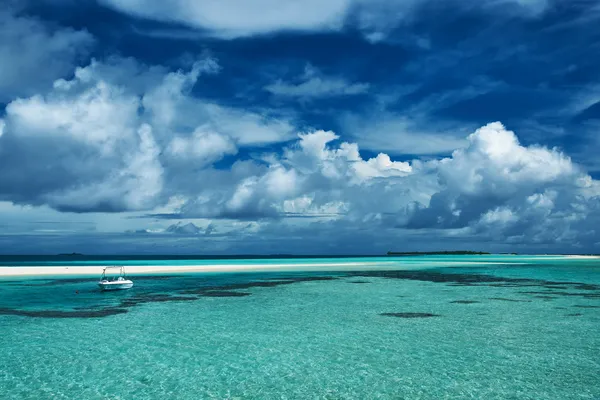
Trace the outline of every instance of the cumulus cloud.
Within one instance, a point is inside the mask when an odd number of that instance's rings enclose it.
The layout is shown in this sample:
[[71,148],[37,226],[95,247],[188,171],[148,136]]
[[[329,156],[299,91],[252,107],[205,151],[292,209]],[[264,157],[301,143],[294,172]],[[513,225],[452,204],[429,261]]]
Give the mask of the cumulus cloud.
[[[44,195],[46,201],[57,208],[67,211],[88,211],[92,210],[111,211],[118,211],[144,209],[154,206],[163,186],[163,168],[158,159],[159,149],[155,142],[150,127],[143,124],[138,131],[135,146],[129,153],[121,156],[122,165],[117,168],[113,166],[108,175],[97,181],[86,182],[76,187],[69,187]],[[103,161],[101,156],[99,162]]]
[[292,126],[286,121],[249,112],[226,108],[191,96],[190,91],[202,74],[218,73],[218,66],[212,58],[199,59],[188,71],[167,72],[163,67],[144,68],[130,59],[113,58],[105,63],[94,61],[86,67],[78,68],[71,80],[58,79],[48,93],[15,100],[7,105],[6,114],[0,122],[2,129],[0,145],[0,198],[18,203],[31,204],[48,204],[56,209],[81,212],[90,211],[118,211],[148,209],[163,203],[171,194],[164,184],[166,179],[184,185],[192,165],[199,167],[209,165],[226,155],[235,154],[239,146],[256,146],[288,140]]
[[[430,166],[436,173],[439,179],[440,187],[431,197],[429,204],[417,204],[406,223],[408,228],[439,228],[448,229],[467,228],[477,231],[495,231],[510,237],[530,232],[529,239],[539,237],[544,231],[560,229],[565,233],[574,225],[585,226],[583,219],[599,200],[598,182],[593,180],[560,151],[537,146],[521,146],[514,132],[508,131],[501,123],[492,123],[481,128],[468,137],[469,144],[466,148],[455,151],[450,158],[431,162]],[[559,240],[564,236],[556,234],[554,239]]]
[[330,131],[321,130],[298,135],[298,140],[287,148],[282,154],[260,160],[245,162],[241,174],[234,163],[228,178],[229,185],[208,187],[180,209],[183,216],[193,217],[250,219],[263,218],[279,218],[292,214],[296,216],[303,214],[331,216],[341,215],[348,210],[347,205],[351,200],[354,192],[358,193],[366,191],[369,186],[386,179],[391,179],[408,176],[412,173],[412,166],[407,162],[392,161],[388,155],[381,154],[369,159],[362,159],[357,144],[344,142],[336,143],[340,137]]
[[0,71],[0,102],[5,102],[20,96],[30,96],[41,90],[49,88],[54,80],[71,73],[77,61],[86,56],[94,42],[94,38],[85,30],[48,26],[43,22],[33,17],[18,15],[15,9],[9,5],[0,9],[0,57],[2,64]]
[[[228,108],[192,95],[194,84],[221,70],[214,58],[200,58],[187,70],[170,71],[164,67],[146,67],[130,59],[113,58],[76,69],[71,79],[57,79],[49,91],[10,102],[0,123],[0,200],[18,204],[45,205],[57,210],[79,212],[144,212],[165,222],[170,219],[205,219],[206,229],[183,223],[158,228],[160,233],[215,237],[213,231],[226,234],[221,221],[234,221],[245,235],[306,235],[312,228],[327,236],[340,231],[380,238],[380,232],[419,236],[419,232],[435,232],[444,237],[512,243],[559,243],[585,245],[597,242],[596,226],[600,219],[600,185],[559,149],[522,145],[515,134],[497,121],[482,127],[465,137],[443,144],[452,153],[444,158],[400,160],[383,151],[366,157],[359,144],[342,138],[330,130],[295,131],[289,120],[272,116],[269,112],[254,112]],[[417,155],[419,146],[408,143],[415,135],[399,136],[399,146]],[[236,156],[237,160],[226,167],[213,165],[220,159]],[[435,140],[433,135],[420,140]]]
[[318,70],[308,64],[304,73],[296,82],[286,82],[279,80],[265,86],[265,90],[275,95],[282,96],[306,99],[323,97],[342,96],[356,95],[366,93],[369,88],[369,84],[365,83],[351,83],[341,78],[323,76]]
[[[340,31],[349,23],[356,23],[370,39],[376,41],[380,40],[392,29],[404,20],[408,19],[419,6],[426,7],[432,0],[406,0],[394,1],[370,0],[333,0],[327,1],[309,0],[300,3],[294,0],[261,0],[250,3],[243,0],[204,1],[174,0],[167,2],[158,2],[151,0],[100,0],[100,2],[119,11],[138,17],[170,23],[177,23],[206,31],[210,35],[226,39],[285,31]],[[545,10],[547,6],[547,0],[487,0],[478,5],[484,9],[491,7],[499,12],[506,12],[506,5],[516,5],[519,11],[523,10],[534,16]],[[457,7],[464,6],[461,1],[453,0]]]
[[298,144],[299,150],[293,149],[288,151],[283,162],[294,166],[305,173],[316,174],[334,180],[342,180],[350,185],[364,184],[373,178],[380,177],[403,176],[410,174],[413,170],[408,162],[402,162],[392,161],[388,155],[383,153],[378,154],[377,157],[365,160],[360,156],[358,145],[354,143],[343,142],[336,148],[328,148],[329,144],[339,139],[337,135],[330,131],[319,131],[299,135],[300,140]]
[[364,160],[355,143],[338,142],[338,136],[331,131],[316,131],[299,135],[298,140],[281,155],[269,158],[268,164],[241,178],[232,186],[213,192],[207,191],[181,208],[184,216],[218,218],[282,220],[288,217],[302,217],[319,221],[319,226],[294,222],[296,233],[315,229],[331,232],[358,224],[370,235],[375,235],[377,230],[394,230],[408,236],[421,231],[455,240],[490,240],[496,243],[527,244],[590,244],[595,234],[595,224],[600,217],[600,184],[583,171],[558,149],[521,145],[515,134],[496,121],[479,129],[468,137],[466,147],[454,151],[450,157],[427,161],[413,160],[409,162],[393,161],[386,153]]
[[[46,97],[37,96],[12,102],[7,108],[4,131],[0,141],[0,175],[2,199],[23,204],[46,204],[58,210],[97,211],[153,210],[153,215],[162,218],[196,218],[247,221],[272,221],[261,227],[275,226],[292,217],[297,230],[319,221],[318,230],[347,229],[354,224],[366,226],[371,235],[378,229],[387,230],[448,232],[447,236],[515,243],[588,242],[594,237],[592,221],[598,221],[600,185],[558,149],[521,145],[516,135],[497,122],[486,125],[468,136],[463,146],[441,159],[398,161],[383,152],[369,158],[362,157],[358,144],[341,140],[334,132],[321,130],[298,134],[281,152],[258,154],[250,160],[237,160],[227,169],[215,169],[212,163],[227,155],[235,155],[243,144],[239,136],[211,120],[184,125],[179,116],[192,110],[184,89],[207,65],[196,65],[191,71],[170,73],[141,95],[93,78],[86,81],[79,72],[73,81],[60,82]],[[192,226],[176,224],[172,231],[188,233]],[[157,96],[169,81],[173,90],[163,90],[169,96]],[[158,107],[158,97],[166,104],[164,109]]]
[[5,120],[7,132],[0,143],[0,179],[3,183],[2,195],[9,200],[34,204],[47,203],[56,208],[75,211],[99,210],[112,211],[148,207],[159,192],[162,184],[162,168],[157,158],[158,149],[149,125],[139,124],[135,117],[139,99],[101,81],[73,95],[70,91],[58,90],[45,97],[38,96],[14,101],[7,106]]
[[167,150],[174,159],[184,162],[189,165],[194,163],[194,161],[201,163],[201,165],[213,163],[226,155],[232,155],[237,153],[237,148],[234,142],[231,138],[212,131],[206,131],[201,127],[195,130],[191,136],[177,136],[172,139],[167,148]]

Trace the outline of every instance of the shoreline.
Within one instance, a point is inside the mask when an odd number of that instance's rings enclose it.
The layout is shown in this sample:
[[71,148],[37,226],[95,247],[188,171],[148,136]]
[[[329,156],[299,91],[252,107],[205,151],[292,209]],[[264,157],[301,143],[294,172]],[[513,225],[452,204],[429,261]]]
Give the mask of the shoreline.
[[[345,263],[328,263],[306,264],[299,263],[275,264],[225,264],[203,265],[146,265],[142,266],[130,265],[124,265],[127,275],[132,276],[147,274],[199,273],[263,272],[274,271],[286,272],[323,270],[327,266],[327,271],[336,270],[345,270],[360,267],[366,267],[381,266],[382,262],[374,263],[349,262]],[[93,266],[30,266],[0,267],[0,278],[13,277],[35,277],[58,276],[100,276],[105,265],[95,265]],[[396,264],[394,261],[389,264]]]
[[[123,265],[127,275],[136,276],[147,274],[159,275],[170,274],[209,273],[277,272],[284,272],[347,271],[376,268],[382,270],[386,268],[408,270],[445,266],[450,267],[489,264],[507,265],[527,264],[535,259],[535,256],[517,256],[514,261],[470,261],[466,260],[448,261],[438,261],[434,259],[410,260],[399,258],[394,260],[330,262],[308,263],[289,263],[221,264],[171,265]],[[17,266],[0,266],[0,280],[7,278],[66,277],[100,276],[104,267],[112,264],[101,265],[85,265]],[[589,260],[600,259],[600,256],[590,255],[541,255],[539,259],[572,259]]]
[[565,255],[566,258],[579,259],[600,259],[600,256],[598,255]]

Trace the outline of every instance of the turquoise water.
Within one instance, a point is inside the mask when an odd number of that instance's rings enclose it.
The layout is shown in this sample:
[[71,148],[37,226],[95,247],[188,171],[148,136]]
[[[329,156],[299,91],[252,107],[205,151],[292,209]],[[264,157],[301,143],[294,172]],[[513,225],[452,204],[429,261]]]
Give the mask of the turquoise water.
[[[136,277],[134,289],[118,293],[97,292],[93,278],[0,281],[0,394],[7,399],[200,399],[204,398],[291,399],[600,399],[600,262],[596,260],[559,259],[550,257],[468,256],[364,260],[370,263],[382,261],[380,268],[311,272],[288,272],[151,276]],[[285,260],[290,263],[339,263],[336,259],[314,260]],[[277,263],[281,260],[250,260],[257,263]],[[228,265],[245,262],[225,260]]]
[[198,259],[182,257],[175,258],[164,256],[159,258],[143,257],[129,258],[125,256],[102,257],[94,256],[0,256],[0,266],[82,266],[109,265],[209,265],[223,265],[234,264],[239,265],[284,264],[292,264],[338,263],[342,262],[347,263],[361,262],[368,263],[376,262],[381,263],[391,263],[414,264],[419,265],[423,263],[469,263],[480,262],[489,263],[496,262],[500,263],[539,262],[555,261],[557,258],[564,259],[564,257],[554,256],[473,255],[435,255],[429,256],[377,257],[367,257],[321,258],[317,257],[305,258],[279,258],[275,257],[243,259],[236,257],[230,257],[217,259],[203,258]]

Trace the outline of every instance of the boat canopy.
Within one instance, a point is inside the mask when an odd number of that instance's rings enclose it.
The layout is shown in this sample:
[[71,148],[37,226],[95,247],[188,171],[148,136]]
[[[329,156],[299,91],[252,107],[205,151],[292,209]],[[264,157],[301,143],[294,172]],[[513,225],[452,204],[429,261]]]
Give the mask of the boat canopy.
[[115,274],[118,272],[114,270],[119,270],[118,273],[119,276],[125,276],[124,266],[105,266],[104,268],[103,266],[102,277],[102,278],[106,276],[107,273],[111,274],[111,270],[115,272],[112,273]]

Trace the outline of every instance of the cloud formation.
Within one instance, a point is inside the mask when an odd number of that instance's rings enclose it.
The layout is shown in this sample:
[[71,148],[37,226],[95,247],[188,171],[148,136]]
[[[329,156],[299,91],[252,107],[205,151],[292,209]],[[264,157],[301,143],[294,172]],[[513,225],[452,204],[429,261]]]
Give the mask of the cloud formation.
[[418,228],[434,227],[447,228],[462,228],[474,223],[491,224],[501,223],[505,225],[522,221],[519,214],[528,213],[535,209],[545,208],[549,216],[554,213],[578,213],[579,207],[589,208],[587,202],[598,189],[598,182],[593,180],[560,151],[536,146],[525,147],[520,145],[514,133],[505,129],[501,123],[493,123],[479,129],[468,137],[469,144],[466,148],[455,151],[452,157],[433,162],[441,187],[431,198],[427,206],[419,204],[407,222],[407,227]]
[[[394,162],[385,154],[366,160],[362,159],[355,144],[345,142],[334,144],[338,137],[331,132],[321,131],[300,135],[298,142],[287,150],[283,157],[271,160],[270,165],[239,181],[234,189],[204,200],[201,204],[189,203],[180,210],[192,217],[247,218],[278,221],[280,228],[291,224],[298,233],[316,229],[325,232],[337,232],[353,225],[363,226],[364,234],[375,235],[377,230],[394,231],[410,236],[412,232],[427,231],[439,238],[445,236],[477,241],[488,240],[498,243],[528,244],[593,245],[595,224],[600,217],[600,185],[558,150],[537,146],[522,146],[513,132],[497,122],[482,127],[468,137],[466,147],[455,151],[451,157],[428,161]],[[286,217],[310,217],[319,226],[285,222]]]
[[[277,252],[281,243],[293,249],[301,239],[304,252],[387,251],[400,242],[446,247],[450,243],[487,246],[491,244],[530,248],[592,248],[599,245],[597,227],[600,222],[600,188],[580,148],[587,146],[587,159],[595,160],[598,101],[594,58],[590,55],[594,18],[583,3],[564,3],[565,21],[557,17],[558,2],[515,0],[487,0],[470,6],[461,1],[437,2],[425,0],[383,1],[349,0],[309,6],[264,0],[262,10],[239,2],[173,1],[168,3],[100,0],[104,4],[136,17],[128,18],[90,3],[61,2],[70,11],[92,8],[115,18],[114,32],[107,32],[88,20],[67,26],[72,17],[55,14],[52,24],[41,20],[56,11],[44,7],[37,17],[13,9],[0,11],[0,18],[11,30],[0,41],[0,54],[9,61],[0,72],[0,86],[5,106],[0,119],[0,213],[7,222],[4,233],[42,235],[51,244],[53,234],[106,235],[106,244],[140,245],[195,249],[201,240],[210,249],[259,249]],[[149,38],[134,32],[164,30],[155,49],[143,42]],[[222,65],[210,56],[189,57],[202,51],[206,45],[222,58]],[[558,36],[571,29],[565,37],[573,46],[554,46]],[[585,139],[565,121],[571,120],[585,128]],[[296,65],[308,65],[303,74],[293,71]],[[81,26],[88,26],[97,38],[92,38]],[[109,56],[117,51],[136,57]],[[192,40],[178,40],[178,30]],[[127,39],[115,44],[116,32]],[[143,22],[138,17],[167,23]],[[42,220],[58,221],[55,227]],[[234,7],[238,13],[221,12]],[[262,12],[272,6],[273,15]],[[91,48],[95,59],[87,59]]]
[[448,127],[432,125],[431,131],[423,130],[420,126],[419,121],[403,114],[399,115],[385,111],[378,112],[376,111],[365,116],[360,116],[348,113],[340,117],[341,125],[346,133],[361,144],[363,148],[374,151],[380,151],[384,149],[393,154],[430,155],[449,153],[458,148],[467,145],[462,131],[457,132]]
[[[429,0],[401,0],[397,1],[365,0],[335,0],[325,1],[310,0],[299,3],[293,0],[261,0],[250,3],[243,0],[206,1],[174,0],[167,2],[158,2],[151,0],[99,0],[103,4],[130,15],[162,22],[177,23],[206,31],[210,35],[227,39],[278,32],[295,31],[340,31],[348,24],[355,24],[366,33],[369,40],[378,41],[397,25],[410,18],[413,12],[421,7],[436,7],[436,2]],[[547,0],[486,0],[477,6],[483,10],[492,10],[500,12],[512,12],[512,5],[517,7],[516,14],[525,11],[526,15],[536,15],[544,11],[547,6]],[[461,6],[461,1],[451,0],[450,7]]]
[[201,75],[218,73],[218,66],[212,58],[199,59],[188,71],[165,72],[161,67],[141,68],[134,60],[114,58],[107,64],[95,61],[86,67],[78,68],[72,80],[56,80],[52,89],[47,94],[14,100],[6,106],[6,116],[1,120],[2,132],[0,143],[0,198],[22,204],[47,204],[57,209],[68,211],[119,211],[149,209],[161,204],[165,180],[177,179],[169,175],[180,168],[187,169],[205,166],[237,151],[238,146],[256,146],[288,140],[292,128],[287,121],[249,112],[226,108],[190,96],[189,92]]
[[[260,220],[270,226],[303,217],[316,222],[325,230],[352,223],[367,224],[371,229],[446,230],[461,235],[498,236],[500,231],[509,240],[582,240],[599,208],[600,185],[558,149],[521,145],[515,134],[496,121],[473,132],[449,157],[429,160],[395,161],[385,152],[369,158],[361,156],[358,144],[342,140],[334,132],[320,130],[294,134],[289,122],[245,111],[225,108],[189,95],[196,81],[220,71],[213,58],[201,58],[187,71],[169,72],[162,67],[143,67],[130,59],[115,58],[77,69],[72,80],[57,80],[47,94],[18,99],[7,106],[0,137],[0,198],[19,204],[47,205],[61,211],[91,212],[96,211],[114,212],[147,210],[164,219]],[[256,152],[248,159],[239,158],[228,169],[216,168],[214,163],[249,146]],[[182,222],[162,231],[183,234],[198,234],[194,226]],[[287,143],[281,153],[259,148],[265,143]],[[305,223],[297,222],[295,230]]]
[[19,96],[30,96],[41,90],[48,89],[56,78],[70,73],[78,61],[87,55],[95,41],[92,35],[86,31],[48,25],[36,18],[17,14],[17,10],[9,4],[0,9],[0,57],[2,64],[0,71],[0,102],[5,102]]
[[303,75],[295,82],[286,82],[280,79],[266,86],[265,90],[275,95],[305,99],[338,96],[347,96],[367,93],[370,84],[362,83],[351,83],[341,78],[323,76],[317,69],[310,65],[307,65]]
[[173,0],[169,2],[157,2],[149,0],[101,0],[101,2],[120,11],[139,17],[166,22],[176,22],[192,27],[206,30],[213,35],[225,38],[229,38],[261,34],[277,31],[305,31],[338,29],[342,23],[351,1],[347,0],[333,0],[325,2],[314,0],[310,0],[300,3],[294,1],[260,0],[251,3],[237,0],[203,1]]
[[[230,170],[218,171],[207,165],[197,172],[200,182],[218,178],[223,184],[186,187],[183,191],[177,182],[162,181],[162,193],[154,195],[165,200],[165,193],[174,196],[163,213],[155,216],[165,220],[180,219],[184,221],[159,228],[139,230],[147,234],[205,237],[216,231],[224,238],[242,234],[246,241],[257,237],[275,242],[296,237],[310,237],[314,242],[305,249],[317,248],[319,240],[327,241],[337,252],[360,237],[380,240],[380,246],[390,246],[394,235],[400,235],[407,240],[422,240],[425,234],[440,240],[504,244],[514,246],[595,246],[595,225],[600,221],[600,185],[557,149],[521,145],[514,134],[499,123],[490,123],[468,136],[468,146],[453,153],[451,157],[428,161],[398,162],[383,154],[364,160],[355,144],[343,142],[332,132],[319,131],[303,134],[280,156],[237,162]],[[88,202],[87,209],[94,210],[97,200],[91,191],[77,199]],[[115,199],[128,197],[126,185],[122,192],[101,190]],[[169,176],[169,167],[165,162],[162,175]],[[53,207],[57,207],[54,197],[45,197]],[[204,221],[200,226],[186,221]]]

